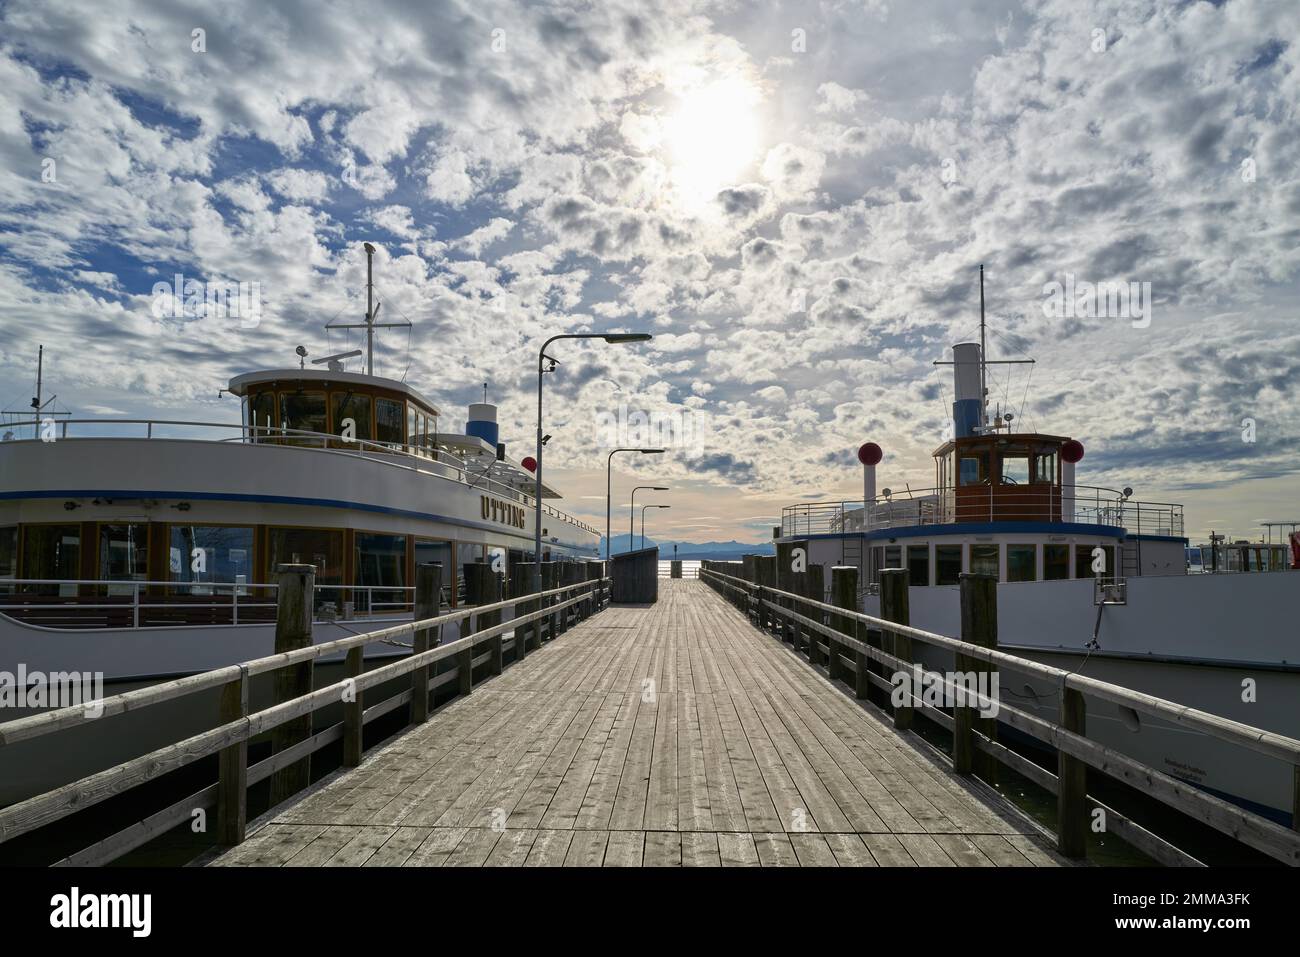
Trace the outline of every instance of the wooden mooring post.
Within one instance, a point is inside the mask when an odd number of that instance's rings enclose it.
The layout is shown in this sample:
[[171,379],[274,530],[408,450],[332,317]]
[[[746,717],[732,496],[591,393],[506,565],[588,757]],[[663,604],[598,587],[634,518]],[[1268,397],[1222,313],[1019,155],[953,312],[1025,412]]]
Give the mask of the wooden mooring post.
[[[416,566],[414,620],[419,621],[437,617],[440,611],[441,579],[442,568],[440,563],[423,563]],[[411,676],[412,685],[411,720],[413,724],[421,724],[427,720],[429,712],[429,666],[414,669]],[[440,643],[440,626],[431,628],[417,629],[413,635],[413,654],[418,654],[428,650]]]
[[[1086,857],[1088,825],[1087,764],[1058,747],[1057,775],[1058,779],[1057,832],[1059,853],[1077,859]],[[1086,703],[1083,695],[1075,690],[1062,686],[1060,698],[1060,722],[1064,730],[1083,736],[1086,731]]]
[[[906,568],[891,568],[881,570],[880,594],[882,619],[902,625],[910,625],[909,592],[910,575]],[[896,633],[882,634],[882,645],[885,651],[899,659],[901,668],[907,669],[912,663],[912,642],[910,637]],[[908,689],[907,704],[893,706],[894,726],[901,731],[912,728],[914,709],[911,702],[913,692],[919,693],[921,689],[912,687],[912,677],[909,673],[903,679],[902,687]]]
[[[242,740],[220,751],[219,757],[218,822],[217,838],[220,843],[232,846],[243,842],[246,834],[247,814],[247,740]],[[250,679],[246,665],[241,664],[239,677],[222,688],[219,709],[219,724],[227,724],[248,716]]]
[[[853,566],[833,566],[831,570],[831,603],[840,608],[857,612],[857,568]],[[843,650],[833,638],[828,638],[828,669],[831,680],[838,680],[844,677],[844,669],[841,657]],[[832,616],[831,626],[837,631],[852,637],[856,637],[857,629],[855,620],[840,616]]]
[[[960,577],[960,603],[961,641],[991,649],[997,649],[997,577],[985,574],[962,573]],[[976,750],[972,731],[976,729],[992,742],[997,740],[996,717],[979,717],[979,703],[953,707],[954,727],[953,756],[954,770],[961,774],[976,774],[990,784],[996,783],[997,761],[990,753]],[[976,688],[988,688],[991,694],[996,669],[986,663],[962,654],[955,654],[955,672],[974,674]]]
[[[824,565],[808,565],[804,580],[804,596],[819,602],[825,601],[825,588]],[[823,635],[809,628],[807,635],[808,642],[807,653],[810,664],[817,666],[821,663],[820,645]],[[822,610],[804,606],[800,613],[820,623],[824,623],[825,614]]]
[[[503,597],[503,575],[494,569],[492,564],[484,562],[466,563],[464,569],[466,580],[466,603],[472,605],[490,605],[500,602]],[[491,674],[501,674],[503,667],[502,636],[499,635],[492,639],[490,647],[492,655]],[[476,615],[476,629],[481,630],[498,624],[502,621],[501,609]]]
[[[274,645],[275,654],[279,654],[311,646],[312,642],[315,566],[308,564],[283,564],[278,566],[277,614]],[[279,704],[310,694],[313,689],[313,662],[306,662],[281,668],[276,672],[274,684],[274,702]],[[270,785],[270,804],[278,805],[310,784],[311,758],[307,756],[272,774]],[[310,737],[313,714],[309,713],[279,724],[271,733],[273,753],[279,753]]]

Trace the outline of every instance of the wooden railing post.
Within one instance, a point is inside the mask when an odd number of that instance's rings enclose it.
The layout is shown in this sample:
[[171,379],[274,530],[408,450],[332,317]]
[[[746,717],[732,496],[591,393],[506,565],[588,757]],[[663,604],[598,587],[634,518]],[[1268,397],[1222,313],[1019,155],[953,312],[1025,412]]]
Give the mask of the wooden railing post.
[[[474,653],[474,646],[472,643],[456,654],[456,664],[458,675],[458,695],[468,695],[472,692],[473,684],[472,668]],[[467,620],[467,631],[461,637],[472,635],[478,630],[478,616],[472,613]]]
[[[857,612],[857,569],[853,566],[833,566],[831,570],[831,603],[840,608]],[[828,672],[832,681],[838,680],[844,677],[841,646],[832,638],[828,638]],[[831,617],[830,624],[836,631],[851,636],[856,633],[856,621],[839,615]]]
[[[414,620],[419,621],[437,617],[440,611],[441,567],[440,563],[423,563],[416,566],[416,582]],[[412,671],[412,691],[411,720],[413,724],[421,724],[427,720],[429,712],[429,667],[425,665]],[[428,650],[436,644],[433,628],[415,630],[413,641],[413,654],[419,654]]]
[[[552,562],[542,562],[542,570],[541,591],[548,591],[556,587],[556,564]],[[541,640],[554,640],[558,635],[556,614],[549,614],[538,620],[538,625],[545,623],[546,631],[544,636],[539,629],[538,635],[539,641],[539,648]],[[548,608],[556,602],[553,596],[541,600],[539,607]]]
[[[1058,851],[1068,857],[1078,859],[1086,857],[1088,815],[1086,763],[1058,748],[1058,800],[1057,817]],[[1086,702],[1081,692],[1062,686],[1060,698],[1061,725],[1063,729],[1082,736],[1086,733]]]
[[[997,647],[997,577],[985,574],[961,573],[960,578],[961,641],[993,650]],[[978,718],[978,702],[953,708],[954,724],[953,759],[954,770],[961,774],[976,772],[989,783],[996,781],[996,760],[990,755],[976,752],[972,730],[978,725],[980,732],[992,740],[996,740],[996,718]],[[986,663],[961,653],[953,656],[955,671],[962,673],[975,672],[976,687],[988,686],[991,690],[993,669]],[[988,674],[987,685],[980,678],[981,674]]]
[[[247,739],[221,750],[219,757],[218,818],[217,839],[220,844],[231,846],[242,843],[245,838],[247,819]],[[240,677],[223,686],[219,706],[219,724],[227,724],[248,716],[249,688],[250,681],[247,666],[240,664]]]
[[[361,763],[363,752],[363,691],[353,687],[353,701],[343,701],[343,767],[357,767]],[[348,650],[345,663],[345,677],[355,679],[359,678],[363,671],[363,661],[364,647],[358,646]]]
[[[824,567],[820,565],[809,565],[804,580],[804,596],[819,602],[824,601]],[[819,644],[823,637],[818,631],[808,628],[808,661],[814,666],[819,665],[821,658]],[[805,606],[802,612],[811,619],[820,623],[825,622],[825,613],[820,609]]]
[[[283,564],[278,567],[277,615],[274,644],[276,655],[312,645],[315,566],[308,564]],[[276,670],[274,685],[274,701],[279,704],[310,694],[313,689],[313,661],[305,662]],[[310,784],[311,759],[309,755],[272,774],[270,785],[270,805],[278,805]],[[280,724],[271,733],[273,753],[278,753],[310,737],[313,716],[309,713]]]
[[[910,625],[909,593],[908,589],[910,580],[909,571],[904,568],[882,569],[880,587],[881,618],[902,625]],[[912,661],[912,642],[910,637],[891,632],[886,636],[882,635],[882,645],[887,652],[900,659],[902,668],[908,669]],[[912,727],[914,709],[910,703],[912,691],[921,691],[911,687],[912,676],[909,672],[905,677],[903,687],[909,689],[906,705],[894,707],[894,726],[901,731]]]

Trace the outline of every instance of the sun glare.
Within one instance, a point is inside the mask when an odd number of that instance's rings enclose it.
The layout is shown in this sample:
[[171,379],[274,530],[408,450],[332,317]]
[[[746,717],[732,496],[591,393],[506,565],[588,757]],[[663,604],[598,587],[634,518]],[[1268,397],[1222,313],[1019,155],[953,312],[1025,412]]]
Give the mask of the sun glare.
[[664,138],[673,183],[683,201],[693,207],[711,202],[719,191],[738,182],[756,158],[759,144],[759,91],[741,78],[731,77],[713,82],[683,96],[677,109],[664,122]]

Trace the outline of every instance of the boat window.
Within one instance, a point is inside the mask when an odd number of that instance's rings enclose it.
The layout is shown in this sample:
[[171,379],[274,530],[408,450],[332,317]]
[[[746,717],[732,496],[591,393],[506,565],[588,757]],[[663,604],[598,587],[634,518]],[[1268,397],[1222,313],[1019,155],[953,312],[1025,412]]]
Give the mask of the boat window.
[[408,403],[406,409],[407,434],[405,444],[409,452],[416,452],[420,441],[419,436],[421,429],[419,410],[412,404]]
[[437,445],[438,417],[432,414],[427,421],[426,447],[431,457],[437,459]]
[[454,580],[451,543],[447,541],[416,539],[414,546],[416,564],[436,563],[441,566],[441,602],[448,603],[452,581]]
[[902,567],[901,546],[894,545],[885,547],[884,568],[898,568]]
[[1032,481],[1036,484],[1055,484],[1057,480],[1057,455],[1054,450],[1049,452],[1042,452],[1035,455],[1033,459],[1033,472]]
[[[324,433],[328,430],[325,395],[323,392],[295,392],[280,392],[280,422],[283,429]],[[291,436],[285,440],[287,444],[324,445],[324,440],[309,436]]]
[[383,398],[376,398],[375,403],[376,431],[375,437],[377,441],[395,446],[403,445],[403,420],[404,404],[400,401]]
[[1001,484],[1029,485],[1029,453],[1023,450],[1013,449],[1007,449],[1002,451],[1000,468]]
[[995,544],[971,544],[970,571],[974,574],[980,574],[991,575],[996,578],[999,576],[999,546]]
[[909,585],[929,585],[929,545],[908,545],[907,550],[907,567],[909,571]]
[[354,593],[355,610],[359,613],[391,613],[408,603],[407,593],[403,590],[406,583],[406,536],[358,532],[354,536],[354,585],[365,586],[367,590],[359,590]]
[[[310,564],[316,567],[315,585],[343,585],[343,532],[339,530],[302,528],[269,528],[268,533],[268,575],[272,582],[278,580],[278,566],[282,564]],[[318,607],[324,602],[338,603],[340,593],[335,589],[321,589],[317,587],[314,604]]]
[[201,526],[172,524],[169,531],[169,580],[188,586],[178,590],[197,595],[230,594],[237,589],[241,595],[248,593],[245,587],[253,577],[254,533],[252,526]]
[[[21,576],[27,579],[80,579],[80,524],[63,525],[25,525],[22,530],[22,555]],[[77,585],[52,584],[31,586],[25,589],[42,594],[77,595]]]
[[249,424],[254,427],[254,437],[268,434],[275,429],[275,400],[274,393],[269,391],[257,392],[253,397],[251,405],[251,412],[252,420]]
[[1070,576],[1070,545],[1049,544],[1043,546],[1043,577],[1045,581],[1056,580],[1067,580]]
[[352,435],[358,441],[368,441],[373,439],[372,420],[372,399],[370,395],[351,392],[343,393],[337,392],[332,394],[332,415],[333,433],[342,436],[344,429],[343,419],[353,419]]
[[958,584],[960,575],[962,571],[962,545],[935,545],[936,585],[951,585]]
[[877,583],[880,581],[879,574],[881,568],[885,567],[884,562],[884,548],[875,546],[872,550],[873,558],[870,582]]
[[[1077,545],[1075,549],[1075,578],[1090,578],[1094,577],[1113,578],[1117,574],[1114,565],[1114,546],[1089,544],[1087,545]],[[1092,571],[1094,561],[1093,550],[1098,547],[1102,548],[1104,560],[1100,570],[1096,572]]]
[[1033,544],[1008,544],[1007,549],[1007,581],[1012,582],[1029,582],[1037,580],[1037,546]]
[[[18,531],[18,526],[0,527],[0,579],[12,579],[17,577]],[[12,593],[12,586],[6,586],[0,583],[0,594],[7,594]]]
[[[114,582],[148,581],[148,525],[144,523],[125,524],[101,524],[98,528],[98,577],[101,581]],[[110,586],[107,594],[132,594],[132,588],[120,586],[116,587]]]
[[961,453],[960,466],[959,484],[963,486],[983,484],[987,482],[989,475],[989,454],[987,450],[966,450]]

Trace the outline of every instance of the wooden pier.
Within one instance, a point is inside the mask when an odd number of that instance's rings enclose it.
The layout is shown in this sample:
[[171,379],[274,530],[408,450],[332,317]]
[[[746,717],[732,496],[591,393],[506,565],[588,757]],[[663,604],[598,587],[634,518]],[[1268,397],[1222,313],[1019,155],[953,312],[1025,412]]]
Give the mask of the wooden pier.
[[1066,863],[1031,825],[986,787],[954,773],[925,743],[839,689],[819,670],[764,633],[702,581],[662,580],[657,605],[606,608],[372,752],[355,768],[345,769],[277,809],[241,843],[211,860],[217,866],[654,865],[817,866],[1053,866]]

